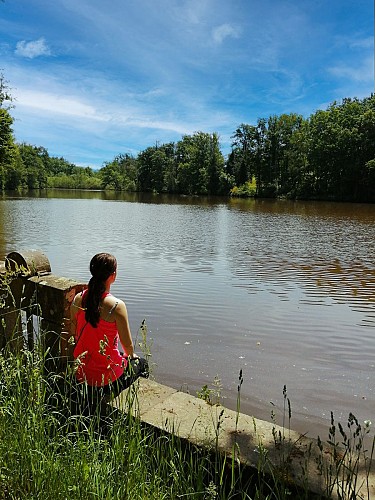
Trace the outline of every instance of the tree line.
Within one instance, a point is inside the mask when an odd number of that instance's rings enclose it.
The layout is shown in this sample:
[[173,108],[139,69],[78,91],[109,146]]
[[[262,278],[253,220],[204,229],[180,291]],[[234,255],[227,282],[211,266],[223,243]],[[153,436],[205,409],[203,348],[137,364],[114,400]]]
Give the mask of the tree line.
[[306,119],[295,113],[277,115],[258,119],[256,124],[240,124],[233,134],[231,151],[226,159],[222,153],[218,134],[199,131],[191,135],[184,135],[180,141],[150,146],[136,156],[120,154],[97,170],[77,166],[61,157],[52,157],[44,147],[15,142],[12,129],[13,119],[11,115],[12,99],[5,79],[0,74],[0,190],[9,190],[58,188],[101,189],[198,195],[219,195],[269,197],[283,197],[291,199],[317,199],[347,201],[375,202],[375,96],[358,99],[347,98],[332,104],[325,110],[319,110]]

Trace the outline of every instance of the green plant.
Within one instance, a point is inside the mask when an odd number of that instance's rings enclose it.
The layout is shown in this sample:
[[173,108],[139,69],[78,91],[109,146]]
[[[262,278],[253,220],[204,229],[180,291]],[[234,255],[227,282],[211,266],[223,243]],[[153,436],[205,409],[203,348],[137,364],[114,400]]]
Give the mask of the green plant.
[[207,403],[211,405],[220,405],[221,400],[221,396],[222,386],[221,381],[218,375],[216,375],[213,382],[211,388],[206,384],[202,386],[200,390],[196,392],[196,396],[200,399],[204,400]]
[[[148,361],[149,361],[152,355],[152,342],[149,341],[148,336],[148,329],[145,318],[143,319],[139,328],[134,342],[135,346],[138,344],[143,354]],[[139,335],[141,337],[139,341],[138,340]]]
[[[318,446],[320,453],[318,460],[318,469],[325,479],[326,491],[326,495],[330,498],[334,492],[340,499],[349,500],[359,498],[359,489],[364,486],[359,480],[359,472],[361,467],[364,467],[366,475],[366,483],[367,491],[369,491],[369,485],[368,481],[374,453],[375,443],[375,435],[372,441],[372,448],[369,456],[365,442],[365,437],[369,434],[371,423],[369,420],[365,420],[363,427],[353,413],[349,413],[347,424],[347,429],[345,430],[340,422],[336,425],[333,413],[331,411],[331,424],[329,428],[328,445],[328,449],[325,448],[319,436],[318,439]],[[339,434],[341,441],[337,440]]]
[[254,197],[256,194],[256,182],[254,178],[250,181],[247,181],[243,184],[239,186],[240,187],[234,186],[230,191],[230,195],[233,197]]

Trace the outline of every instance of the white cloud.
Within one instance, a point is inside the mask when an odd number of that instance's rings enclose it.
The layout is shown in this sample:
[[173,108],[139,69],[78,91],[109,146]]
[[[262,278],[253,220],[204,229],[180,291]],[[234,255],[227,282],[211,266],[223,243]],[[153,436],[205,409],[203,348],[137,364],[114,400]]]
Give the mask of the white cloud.
[[223,42],[225,38],[230,37],[235,38],[239,38],[240,34],[240,29],[237,27],[227,23],[226,23],[219,26],[218,26],[212,30],[212,37],[214,42],[219,45]]
[[171,6],[175,5],[172,9],[177,19],[179,19],[185,23],[196,25],[201,24],[205,19],[207,15],[210,11],[211,4],[211,0],[187,0],[176,3],[177,2],[171,2]]
[[330,73],[337,77],[344,79],[348,79],[355,82],[369,82],[373,80],[374,74],[374,64],[372,56],[367,58],[362,61],[358,61],[357,65],[343,65],[345,64],[335,66],[330,69]]
[[85,103],[74,97],[64,97],[50,93],[39,91],[24,89],[17,89],[17,106],[23,106],[36,109],[40,111],[49,112],[56,114],[68,115],[71,117],[82,118],[99,121],[109,121],[109,117],[99,113],[94,107]]
[[[117,101],[112,102],[108,101],[94,105],[85,103],[81,97],[77,96],[69,96],[56,94],[49,92],[33,90],[24,88],[17,91],[17,107],[26,107],[33,113],[39,116],[45,115],[48,121],[47,115],[53,114],[54,122],[58,121],[62,122],[74,120],[76,126],[87,129],[88,128],[93,129],[97,126],[94,124],[105,123],[107,127],[134,127],[138,129],[148,129],[168,131],[180,134],[186,134],[192,132],[191,128],[180,122],[171,120],[167,118],[163,119],[158,118],[140,103],[131,105],[119,105]],[[99,110],[103,109],[107,109],[105,113]]]
[[362,48],[373,49],[374,45],[374,41],[373,37],[369,37],[365,38],[356,40],[350,42],[349,45],[352,48]]
[[34,41],[27,42],[23,40],[18,42],[16,47],[15,54],[22,57],[26,57],[32,59],[36,57],[43,56],[47,56],[52,54],[44,38],[39,39]]

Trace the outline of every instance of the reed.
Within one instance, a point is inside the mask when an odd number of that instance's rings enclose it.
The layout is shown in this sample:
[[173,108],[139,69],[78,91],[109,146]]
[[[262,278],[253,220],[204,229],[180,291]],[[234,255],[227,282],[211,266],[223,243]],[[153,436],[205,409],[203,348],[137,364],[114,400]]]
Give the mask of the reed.
[[320,452],[318,463],[319,471],[324,475],[326,488],[325,492],[327,497],[331,497],[334,493],[338,498],[347,499],[351,499],[364,498],[359,495],[359,489],[365,485],[359,482],[359,474],[361,467],[365,472],[367,494],[367,499],[370,500],[369,485],[369,475],[374,455],[375,441],[375,435],[373,438],[370,453],[368,452],[366,444],[366,438],[370,431],[371,422],[367,420],[361,425],[353,413],[349,414],[345,429],[339,421],[336,425],[333,412],[331,412],[331,424],[329,428],[328,449],[324,447],[320,437],[318,437],[318,445]]

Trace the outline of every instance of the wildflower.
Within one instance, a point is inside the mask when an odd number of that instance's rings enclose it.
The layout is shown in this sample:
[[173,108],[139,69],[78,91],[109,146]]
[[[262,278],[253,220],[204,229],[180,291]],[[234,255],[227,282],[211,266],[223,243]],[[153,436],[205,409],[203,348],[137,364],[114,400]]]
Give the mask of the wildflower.
[[71,335],[68,339],[68,344],[71,345],[75,345],[75,339],[73,335]]
[[218,495],[217,487],[213,481],[210,481],[209,485],[206,488],[206,493],[205,497],[209,499],[215,499],[219,496]]
[[85,351],[83,352],[78,356],[77,357],[75,361],[78,363],[76,364],[82,365],[85,363],[82,363],[81,359],[85,357],[88,352],[89,351]]
[[100,340],[99,343],[99,352],[101,355],[105,355],[105,353],[106,349],[109,344],[108,336],[104,335],[104,340]]
[[78,370],[80,366],[84,366],[85,364],[86,363],[82,362],[82,358],[83,360],[88,352],[89,351],[85,351],[79,355],[74,361],[72,368],[72,372],[75,374]]

